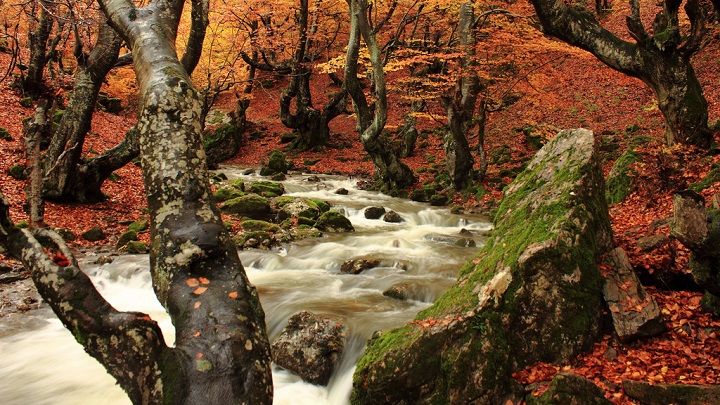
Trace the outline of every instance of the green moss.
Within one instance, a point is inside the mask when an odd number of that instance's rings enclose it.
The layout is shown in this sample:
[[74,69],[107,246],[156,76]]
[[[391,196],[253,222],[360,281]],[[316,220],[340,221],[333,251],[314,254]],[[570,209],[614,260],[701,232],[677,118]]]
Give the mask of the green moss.
[[149,229],[149,224],[147,220],[140,220],[132,223],[128,225],[128,231],[133,231],[139,233],[146,231]]
[[257,220],[246,220],[241,223],[244,230],[251,231],[263,231],[273,233],[278,232],[281,230],[279,226],[265,221]]
[[614,204],[623,201],[633,190],[633,179],[635,173],[631,166],[636,162],[640,160],[640,155],[630,148],[618,158],[615,162],[606,181],[606,199],[609,204]]
[[218,202],[223,202],[231,199],[240,197],[244,195],[244,192],[236,188],[227,186],[229,187],[222,187],[217,189],[213,194],[213,198]]
[[699,193],[699,192],[708,188],[720,180],[720,168],[716,162],[715,164],[711,165],[711,169],[702,181],[695,183],[690,184],[688,187],[691,190]]

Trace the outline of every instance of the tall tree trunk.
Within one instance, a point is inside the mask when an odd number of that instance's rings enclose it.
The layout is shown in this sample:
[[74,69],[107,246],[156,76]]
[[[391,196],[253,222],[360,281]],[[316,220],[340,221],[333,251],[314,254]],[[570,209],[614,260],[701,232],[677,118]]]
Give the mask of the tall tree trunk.
[[[345,88],[352,99],[358,122],[358,128],[361,133],[360,138],[364,148],[373,161],[376,172],[376,177],[381,183],[383,188],[392,190],[409,186],[417,182],[411,170],[401,160],[387,138],[382,134],[387,118],[386,84],[381,55],[374,33],[367,20],[368,0],[349,0],[351,21],[349,39],[345,67]],[[369,105],[357,76],[360,41],[361,35],[369,49],[375,96],[374,109]]]
[[95,202],[104,199],[102,193],[97,193],[79,178],[77,168],[79,163],[86,134],[90,129],[91,121],[100,88],[107,74],[116,62],[122,40],[109,25],[103,24],[100,28],[95,46],[89,56],[82,54],[80,49],[76,46],[78,63],[72,95],[52,139],[45,156],[44,197],[48,199],[84,202]]
[[474,11],[472,2],[466,2],[461,5],[458,24],[458,34],[461,48],[464,54],[460,61],[460,71],[456,83],[453,96],[446,103],[449,131],[444,138],[444,145],[447,167],[453,186],[457,190],[463,189],[474,176],[473,168],[474,162],[468,142],[468,134],[473,125],[474,112],[480,87],[479,78],[474,70],[475,66],[475,39],[473,31],[475,22]]
[[644,81],[654,92],[666,123],[666,140],[668,144],[679,143],[696,145],[707,149],[712,141],[712,135],[708,128],[707,103],[690,61],[692,55],[700,49],[707,30],[710,10],[697,0],[688,0],[685,7],[690,25],[689,33],[683,38],[679,24],[678,11],[683,2],[679,0],[664,0],[653,24],[653,35],[649,34],[642,23],[638,0],[630,0],[630,14],[627,18],[628,29],[635,42],[624,41],[602,27],[590,11],[571,7],[559,0],[531,0],[545,32],[591,53],[604,63],[616,70]]

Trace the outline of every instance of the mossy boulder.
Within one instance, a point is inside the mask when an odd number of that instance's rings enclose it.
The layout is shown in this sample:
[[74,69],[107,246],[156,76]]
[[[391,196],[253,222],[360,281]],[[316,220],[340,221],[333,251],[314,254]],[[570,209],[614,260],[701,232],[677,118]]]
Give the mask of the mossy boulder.
[[7,130],[7,129],[0,127],[0,140],[11,141],[13,140],[12,136],[10,134]]
[[93,227],[87,231],[82,234],[81,237],[86,240],[92,242],[104,240],[107,237],[102,228],[98,227]]
[[315,223],[315,227],[321,231],[332,232],[354,232],[355,230],[349,219],[339,212],[331,210],[322,214]]
[[285,191],[284,187],[282,183],[266,181],[261,181],[257,182],[253,182],[247,186],[247,191],[250,193],[254,193],[260,195],[264,197],[277,197],[283,195]]
[[19,164],[13,164],[8,170],[8,174],[13,178],[17,180],[26,180],[27,178],[26,169],[25,165]]
[[246,194],[237,188],[230,186],[224,186],[217,189],[213,194],[213,198],[218,202],[223,202],[235,198],[241,197]]
[[128,226],[128,231],[133,231],[137,233],[146,232],[149,228],[149,224],[147,220],[140,220],[130,223]]
[[146,243],[139,241],[130,241],[125,245],[124,249],[127,253],[134,254],[145,254],[149,251],[149,247]]
[[269,201],[265,197],[252,193],[239,197],[225,201],[220,208],[222,212],[250,218],[263,220],[268,218],[271,212]]
[[281,228],[277,225],[269,222],[258,220],[246,220],[241,223],[242,228],[247,231],[263,231],[273,233],[280,232]]
[[430,187],[424,187],[419,189],[413,190],[410,196],[410,200],[418,202],[429,202],[431,197],[436,194],[434,188]]
[[132,230],[129,230],[125,232],[120,236],[116,245],[116,248],[120,248],[126,245],[131,241],[136,241],[137,239],[137,232]]
[[283,204],[278,211],[276,217],[278,223],[293,218],[305,218],[313,220],[318,219],[321,214],[329,210],[329,205],[321,201],[307,199],[297,198]]
[[462,267],[457,282],[429,308],[419,313],[415,320],[402,327],[375,335],[357,366],[353,380],[352,404],[413,403],[471,403],[475,404],[520,403],[524,398],[525,391],[512,377],[512,373],[538,362],[561,363],[592,347],[600,336],[603,279],[596,263],[600,255],[611,249],[612,237],[601,164],[592,132],[580,129],[560,132],[540,150],[526,168],[507,189],[494,221],[495,232],[475,258]]
[[527,395],[526,400],[527,405],[612,405],[613,403],[604,396],[605,392],[591,381],[584,377],[576,374],[563,372],[556,375],[551,382],[550,386],[544,394],[537,397],[531,394]]
[[270,155],[267,163],[262,166],[260,170],[260,175],[265,176],[270,176],[274,175],[278,173],[282,173],[287,174],[289,166],[284,154],[278,150],[274,150]]

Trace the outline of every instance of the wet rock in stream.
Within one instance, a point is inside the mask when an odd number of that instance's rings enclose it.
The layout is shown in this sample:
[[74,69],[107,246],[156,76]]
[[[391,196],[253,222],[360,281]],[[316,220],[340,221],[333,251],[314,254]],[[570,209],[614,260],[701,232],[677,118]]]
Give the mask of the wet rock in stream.
[[339,360],[343,350],[345,337],[342,325],[328,318],[306,311],[302,311],[289,319],[288,324],[276,341],[272,345],[272,354],[273,360],[277,365],[298,375],[304,380],[314,384],[323,385],[327,384]]

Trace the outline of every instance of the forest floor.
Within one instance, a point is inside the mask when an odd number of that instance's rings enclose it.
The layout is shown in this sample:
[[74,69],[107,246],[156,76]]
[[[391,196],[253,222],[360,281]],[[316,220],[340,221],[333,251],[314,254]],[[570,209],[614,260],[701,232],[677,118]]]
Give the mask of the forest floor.
[[[487,191],[480,201],[457,194],[454,202],[470,209],[481,209],[502,198],[502,187],[513,179],[503,175],[535,154],[522,130],[531,131],[547,139],[560,129],[584,127],[594,130],[606,152],[604,168],[608,173],[615,159],[639,136],[654,139],[639,148],[643,161],[634,166],[634,190],[624,201],[609,206],[616,243],[627,252],[635,269],[641,276],[661,272],[687,273],[688,251],[672,238],[664,247],[648,252],[642,252],[637,243],[641,237],[659,234],[669,236],[668,218],[672,216],[672,192],[702,181],[720,160],[720,154],[679,146],[668,148],[663,144],[663,121],[652,93],[641,81],[617,73],[583,52],[556,43],[551,49],[538,55],[533,67],[520,72],[512,87],[504,89],[513,101],[503,108],[488,115],[485,148],[490,158],[509,151],[511,157],[491,164],[482,185]],[[525,383],[548,381],[559,371],[572,371],[585,376],[606,390],[608,397],[617,403],[634,403],[622,391],[622,380],[628,379],[658,383],[720,384],[720,321],[703,312],[699,304],[701,294],[696,291],[671,291],[662,285],[647,286],[665,316],[668,330],[659,336],[625,344],[609,333],[593,350],[563,365],[537,365],[516,374]],[[117,171],[118,178],[105,184],[103,190],[109,197],[105,202],[89,205],[47,203],[45,221],[53,227],[69,229],[79,235],[92,227],[101,226],[109,236],[107,240],[94,243],[99,248],[112,245],[126,228],[121,222],[143,218],[145,203],[140,169],[132,164]],[[344,115],[333,121],[331,147],[316,151],[286,151],[295,168],[305,172],[342,174],[358,177],[372,177],[373,168],[363,152],[352,116]],[[21,96],[12,90],[7,81],[0,84],[0,127],[8,131],[13,140],[0,140],[0,190],[12,205],[11,216],[15,222],[28,219],[23,210],[25,183],[9,176],[8,167],[25,162],[21,120],[32,115],[33,109],[20,106]],[[252,133],[238,154],[227,164],[256,167],[266,161],[271,151],[284,148],[279,135],[290,131],[280,124],[278,114],[279,94],[285,83],[279,80],[255,89],[248,113]],[[132,95],[132,83],[121,94],[125,111],[117,115],[97,112],[85,148],[86,156],[95,156],[120,141],[135,119],[136,100]],[[708,100],[711,122],[720,119],[720,42],[716,31],[712,40],[694,59],[694,65]],[[439,125],[435,119],[420,119],[419,127],[427,130],[420,140],[414,156],[404,161],[418,174],[419,185],[431,180],[429,173],[418,170],[444,160],[441,138],[432,130]],[[398,127],[408,104],[391,93],[389,131]],[[325,93],[335,90],[328,80],[318,76],[312,90],[322,102]],[[720,190],[720,183],[713,182],[701,192],[709,201]],[[604,22],[618,32],[624,31],[621,18],[611,16]],[[227,97],[219,107],[225,110],[232,108],[232,97]],[[11,306],[10,299],[0,295],[0,308]],[[73,246],[86,250],[91,243],[78,241]],[[7,66],[8,56],[0,53],[0,66]],[[0,310],[0,318],[14,315]],[[118,85],[107,90],[113,96]],[[128,67],[124,77],[132,74]]]

